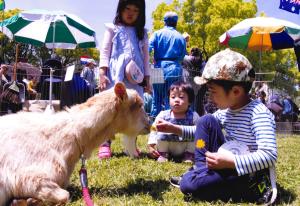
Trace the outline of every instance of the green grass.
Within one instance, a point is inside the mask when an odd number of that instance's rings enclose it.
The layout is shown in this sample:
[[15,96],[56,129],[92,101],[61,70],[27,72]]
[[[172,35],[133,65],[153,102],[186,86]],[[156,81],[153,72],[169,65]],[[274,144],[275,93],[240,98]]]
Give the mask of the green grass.
[[[172,187],[169,183],[169,178],[172,176],[180,175],[188,169],[190,165],[182,163],[169,162],[160,164],[146,157],[146,155],[139,159],[131,159],[123,154],[120,142],[120,138],[116,138],[112,145],[114,157],[100,162],[97,158],[96,149],[92,156],[87,162],[89,188],[95,205],[132,205],[136,206],[145,205],[151,205],[155,206],[166,205],[174,206],[187,205],[191,206],[196,205],[237,205],[237,203],[224,202],[219,201],[213,202],[204,202],[189,200],[176,188]],[[281,135],[277,137],[279,157],[277,167],[277,183],[278,193],[276,205],[300,205],[300,135]],[[80,205],[84,205],[82,198],[78,172],[80,167],[79,162],[71,177],[69,189],[71,196],[70,206]],[[137,143],[145,154],[146,148],[147,136],[140,136]],[[252,205],[248,203],[238,203],[240,205]]]

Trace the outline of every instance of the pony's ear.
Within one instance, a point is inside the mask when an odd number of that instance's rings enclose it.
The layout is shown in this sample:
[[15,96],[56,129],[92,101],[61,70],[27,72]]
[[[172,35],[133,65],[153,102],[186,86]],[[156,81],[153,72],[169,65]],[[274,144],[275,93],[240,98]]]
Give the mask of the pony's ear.
[[127,94],[125,84],[122,82],[117,82],[114,87],[114,91],[117,97],[123,100],[127,98]]

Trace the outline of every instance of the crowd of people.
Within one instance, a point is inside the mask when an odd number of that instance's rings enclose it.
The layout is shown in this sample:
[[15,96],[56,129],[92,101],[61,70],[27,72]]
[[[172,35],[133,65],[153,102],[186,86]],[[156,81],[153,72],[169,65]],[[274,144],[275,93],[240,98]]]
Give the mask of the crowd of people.
[[[300,113],[299,107],[297,105],[292,99],[289,95],[285,95],[273,94],[269,95],[268,92],[263,89],[258,89],[257,88],[255,92],[255,89],[253,95],[249,95],[254,99],[257,99],[267,106],[266,107],[273,113],[276,122],[288,122],[292,123],[298,121],[298,117]],[[261,88],[261,86],[256,87]]]

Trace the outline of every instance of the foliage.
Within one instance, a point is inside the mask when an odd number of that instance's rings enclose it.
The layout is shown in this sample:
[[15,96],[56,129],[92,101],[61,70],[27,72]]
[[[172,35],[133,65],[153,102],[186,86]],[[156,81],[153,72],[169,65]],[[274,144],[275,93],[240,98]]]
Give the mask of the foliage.
[[[226,48],[219,44],[219,37],[233,26],[243,20],[247,18],[255,17],[257,13],[256,0],[251,0],[247,1],[241,0],[229,0],[225,1],[221,0],[186,0],[181,3],[177,0],[173,0],[172,4],[160,3],[157,8],[152,14],[153,22],[153,31],[157,30],[163,27],[163,16],[166,11],[177,11],[179,18],[177,29],[181,33],[186,32],[190,34],[190,43],[191,47],[200,47],[206,57],[208,57],[220,50]],[[262,72],[266,72],[277,71],[300,81],[300,74],[297,70],[296,65],[296,58],[293,49],[279,50],[280,51],[262,52],[251,51],[245,50],[233,49],[245,55],[251,62],[257,73]],[[261,15],[264,16],[263,12]]]
[[218,37],[229,28],[243,19],[255,16],[257,11],[255,1],[245,2],[242,0],[232,0],[228,1],[216,0],[186,0],[181,3],[177,0],[175,0],[170,4],[162,3],[158,5],[157,9],[152,13],[153,21],[153,31],[157,30],[163,27],[163,16],[166,11],[177,11],[179,18],[177,29],[181,33],[185,32],[189,33],[191,37],[190,42],[191,46],[196,46],[201,48],[209,57],[220,49],[218,41]]
[[94,59],[95,60],[99,60],[99,54],[100,54],[99,50],[98,50],[94,48],[84,49],[78,48],[74,50],[61,49],[57,49],[56,48],[55,53],[62,57],[63,65],[67,65],[71,63],[73,63],[80,60],[80,56],[84,56],[82,55],[88,56]]
[[[156,206],[167,205],[176,205],[180,206],[189,205],[191,206],[196,205],[237,205],[237,202],[224,202],[220,201],[210,202],[203,202],[189,199],[182,194],[179,189],[174,187],[169,184],[169,178],[172,176],[178,176],[185,172],[190,166],[189,164],[179,163],[170,161],[166,163],[159,163],[144,156],[139,159],[131,159],[123,154],[119,135],[113,143],[113,158],[99,162],[95,151],[92,156],[87,162],[87,167],[90,193],[96,205],[152,205]],[[277,137],[278,149],[277,178],[277,185],[279,193],[276,205],[300,205],[300,200],[300,166],[299,162],[300,150],[300,135],[290,135],[282,134]],[[79,180],[78,171],[81,168],[79,162],[71,177],[71,184],[69,188],[71,195],[71,201],[68,205],[73,206],[78,205],[83,205],[83,202]],[[147,136],[140,136],[138,139],[138,145],[142,152],[146,152]],[[238,203],[238,205],[252,205],[248,203]]]

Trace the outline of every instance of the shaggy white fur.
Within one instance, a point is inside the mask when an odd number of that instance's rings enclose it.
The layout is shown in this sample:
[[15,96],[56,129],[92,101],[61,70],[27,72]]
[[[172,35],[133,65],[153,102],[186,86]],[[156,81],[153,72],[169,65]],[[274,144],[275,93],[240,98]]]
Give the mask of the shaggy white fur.
[[[64,111],[48,115],[44,113],[30,113],[26,112],[8,115],[0,117],[0,206],[5,205],[15,198],[25,199],[32,198],[36,200],[41,201],[45,204],[65,204],[69,198],[69,194],[64,188],[68,185],[68,181],[76,163],[79,159],[82,152],[86,157],[90,157],[92,150],[106,140],[105,138],[112,137],[117,133],[123,133],[130,137],[134,137],[140,134],[145,134],[149,132],[149,121],[143,109],[143,101],[135,91],[131,90],[126,90],[124,84],[117,83],[114,89],[103,92],[91,98],[85,103],[71,107],[68,111]],[[130,155],[133,155],[135,151],[135,146],[128,144],[130,148],[126,148]],[[134,141],[129,141],[135,145]]]

